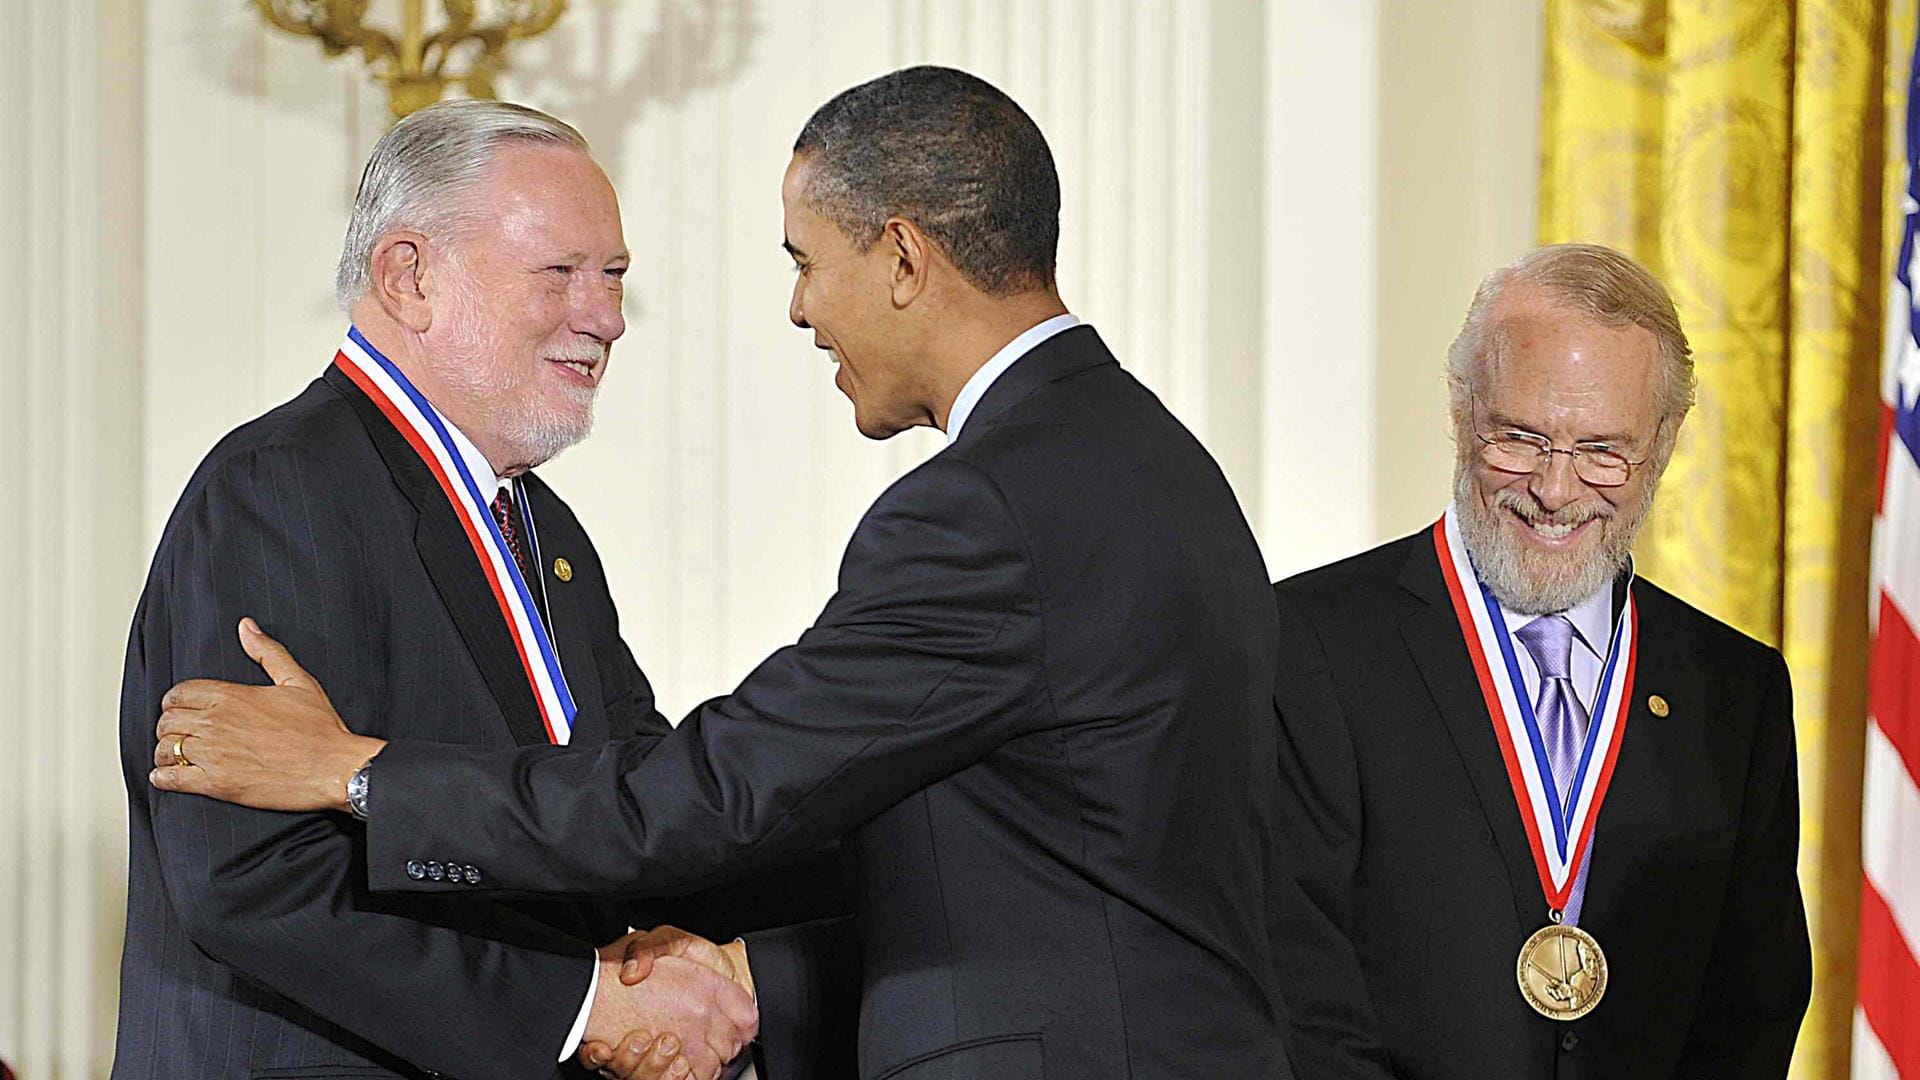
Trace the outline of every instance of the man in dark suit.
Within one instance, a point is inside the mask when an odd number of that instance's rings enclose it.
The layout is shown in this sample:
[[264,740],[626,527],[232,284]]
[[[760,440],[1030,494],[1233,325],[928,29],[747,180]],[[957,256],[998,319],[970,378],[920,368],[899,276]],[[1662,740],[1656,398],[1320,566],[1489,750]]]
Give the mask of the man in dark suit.
[[[751,1000],[717,973],[677,959],[618,996],[617,955],[596,962],[595,946],[625,933],[633,913],[599,902],[513,902],[481,895],[373,896],[362,883],[367,836],[357,824],[335,816],[270,814],[151,790],[152,720],[168,687],[188,676],[247,677],[254,669],[231,635],[243,614],[256,617],[298,648],[366,731],[492,748],[564,742],[573,755],[611,739],[669,731],[624,644],[596,551],[565,503],[528,469],[585,434],[610,344],[622,333],[618,276],[627,259],[612,191],[574,130],[540,113],[491,102],[452,102],[417,112],[382,139],[369,164],[341,260],[338,290],[356,325],[332,366],[297,398],[227,435],[198,468],[165,529],[129,636],[121,714],[132,840],[115,1078],[412,1077],[444,1073],[474,1080],[555,1076],[585,1032],[608,1039],[635,1025],[682,1033],[688,1058],[728,1059],[753,1028]],[[580,1028],[595,985],[627,1009],[612,1032]],[[428,853],[436,879],[474,881],[478,871],[443,850]],[[556,660],[535,684],[526,650]]]
[[784,184],[786,243],[799,272],[789,315],[832,355],[861,432],[880,439],[919,424],[943,428],[950,446],[884,492],[855,530],[836,591],[815,625],[662,740],[613,744],[597,755],[494,751],[347,735],[315,685],[269,642],[260,651],[289,684],[259,693],[195,682],[177,689],[161,722],[162,741],[189,736],[194,766],[156,754],[158,785],[290,809],[344,808],[340,790],[367,759],[369,883],[376,893],[475,891],[418,875],[417,862],[437,855],[481,868],[484,887],[577,893],[686,890],[842,835],[856,872],[857,919],[747,948],[762,1004],[816,1000],[823,977],[860,958],[859,1075],[870,1079],[1288,1077],[1266,924],[1274,769],[1270,706],[1277,627],[1260,556],[1226,481],[1206,451],[1061,303],[1053,275],[1060,187],[1044,140],[1024,111],[988,84],[952,69],[914,68],[851,89],[819,109],[800,135]]
[[1810,991],[1809,943],[1795,873],[1797,806],[1789,679],[1781,656],[1632,574],[1629,551],[1693,396],[1689,348],[1666,290],[1641,266],[1606,248],[1566,244],[1534,252],[1482,284],[1447,362],[1458,456],[1453,507],[1436,527],[1274,586],[1282,625],[1278,683],[1284,864],[1299,874],[1275,915],[1278,963],[1287,971],[1295,1067],[1313,1077],[1499,1078],[1783,1077]]

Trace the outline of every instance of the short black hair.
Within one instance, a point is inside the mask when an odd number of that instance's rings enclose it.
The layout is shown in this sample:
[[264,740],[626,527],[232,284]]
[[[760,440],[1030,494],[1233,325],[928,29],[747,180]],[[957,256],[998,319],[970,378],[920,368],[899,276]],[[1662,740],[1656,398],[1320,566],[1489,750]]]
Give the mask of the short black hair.
[[811,170],[803,197],[808,206],[834,222],[863,249],[875,241],[890,216],[913,221],[935,241],[965,277],[982,290],[997,296],[1053,286],[1059,229],[1060,187],[1052,156],[1038,126],[1011,98],[984,80],[956,69],[919,65],[890,73],[842,92],[813,113],[794,144],[794,154],[808,157]]

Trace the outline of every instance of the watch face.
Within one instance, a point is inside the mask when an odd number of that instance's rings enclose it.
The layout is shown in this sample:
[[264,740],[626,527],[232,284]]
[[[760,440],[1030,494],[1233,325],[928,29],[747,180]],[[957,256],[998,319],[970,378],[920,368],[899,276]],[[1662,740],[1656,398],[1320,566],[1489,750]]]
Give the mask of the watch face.
[[350,778],[347,784],[346,795],[350,810],[355,816],[363,819],[367,817],[367,794],[369,766],[361,766]]

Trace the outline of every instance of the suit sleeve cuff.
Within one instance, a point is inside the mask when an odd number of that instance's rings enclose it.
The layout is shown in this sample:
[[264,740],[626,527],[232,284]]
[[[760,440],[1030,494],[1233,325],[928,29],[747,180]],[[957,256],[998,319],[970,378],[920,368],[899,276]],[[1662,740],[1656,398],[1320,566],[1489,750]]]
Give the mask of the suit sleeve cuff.
[[592,973],[585,997],[577,1018],[562,1048],[558,1059],[559,1063],[565,1063],[577,1053],[584,1037],[595,998],[600,977],[600,968],[597,951],[591,966]]

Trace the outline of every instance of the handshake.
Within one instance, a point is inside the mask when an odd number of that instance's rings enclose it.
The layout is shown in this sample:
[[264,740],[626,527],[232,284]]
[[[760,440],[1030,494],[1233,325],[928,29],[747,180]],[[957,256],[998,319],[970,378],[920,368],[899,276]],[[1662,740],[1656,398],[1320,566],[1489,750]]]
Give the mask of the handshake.
[[617,1080],[714,1080],[758,1032],[758,1014],[744,943],[720,945],[668,925],[631,933],[599,949],[599,978],[578,1058],[582,1065]]

